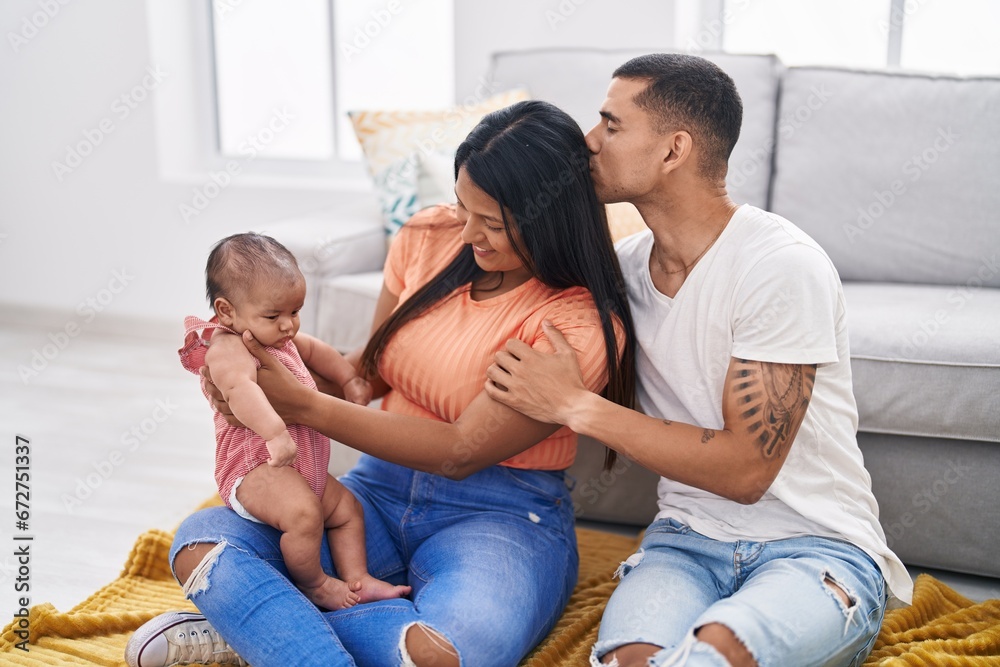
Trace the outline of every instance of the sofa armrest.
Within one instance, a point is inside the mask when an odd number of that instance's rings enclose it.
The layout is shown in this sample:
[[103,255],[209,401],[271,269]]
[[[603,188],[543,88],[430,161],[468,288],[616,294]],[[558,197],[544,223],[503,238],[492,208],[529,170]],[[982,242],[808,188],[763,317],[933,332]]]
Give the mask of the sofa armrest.
[[386,252],[386,238],[379,215],[373,214],[370,218],[359,216],[346,217],[333,208],[275,222],[263,231],[286,246],[296,258],[307,284],[307,297],[301,312],[301,330],[315,335],[317,331],[318,302],[322,283],[340,275],[379,271],[383,268]]

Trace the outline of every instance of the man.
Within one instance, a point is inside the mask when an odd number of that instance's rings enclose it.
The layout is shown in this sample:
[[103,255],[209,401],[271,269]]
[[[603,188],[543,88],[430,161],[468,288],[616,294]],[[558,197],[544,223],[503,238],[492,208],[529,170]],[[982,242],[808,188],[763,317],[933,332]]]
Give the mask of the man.
[[889,594],[908,601],[913,588],[905,568],[887,546],[856,438],[857,412],[852,390],[843,293],[837,272],[820,246],[786,220],[748,205],[738,206],[725,193],[726,164],[739,135],[743,108],[732,79],[711,62],[694,56],[657,54],[632,59],[615,72],[596,125],[587,136],[596,191],[603,202],[633,202],[650,229],[617,244],[638,338],[638,396],[642,413],[618,406],[583,388],[573,352],[556,328],[545,329],[557,353],[544,355],[515,340],[497,355],[486,385],[490,396],[536,419],[561,424],[592,437],[662,476],[658,489],[660,510],[637,552],[622,565],[620,583],[606,609],[592,659],[593,665],[860,665],[877,635]]

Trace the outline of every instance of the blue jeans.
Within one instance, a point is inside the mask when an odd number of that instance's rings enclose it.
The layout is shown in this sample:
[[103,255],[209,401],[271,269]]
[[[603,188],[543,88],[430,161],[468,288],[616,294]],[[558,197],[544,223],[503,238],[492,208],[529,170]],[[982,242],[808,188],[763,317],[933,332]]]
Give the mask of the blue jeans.
[[[369,574],[392,583],[412,585],[412,598],[380,601],[333,612],[321,612],[291,583],[279,549],[279,530],[247,521],[228,508],[208,508],[186,519],[178,529],[170,555],[171,564],[179,550],[200,543],[222,544],[192,574],[185,592],[229,644],[255,667],[294,665],[369,665],[381,667],[402,664],[403,637],[410,626],[418,622],[442,634],[458,651],[462,665],[512,667],[550,632],[565,606],[577,580],[578,564],[572,505],[563,472],[528,471],[494,466],[457,482],[365,456],[342,480],[364,507]],[[336,576],[325,537],[320,559],[326,572]]]
[[[649,662],[655,667],[667,665],[700,665],[722,667],[728,664],[711,645],[695,640],[694,631],[710,622],[724,625],[736,635],[761,667],[784,664],[805,667],[816,665],[860,665],[870,651],[882,623],[886,599],[885,584],[879,568],[861,549],[842,541],[812,536],[763,542],[725,542],[713,540],[670,518],[655,521],[647,530],[640,550],[621,565],[621,580],[604,613],[592,661],[627,643],[648,643],[663,647]],[[845,592],[852,603],[847,607],[826,582],[831,580]]]

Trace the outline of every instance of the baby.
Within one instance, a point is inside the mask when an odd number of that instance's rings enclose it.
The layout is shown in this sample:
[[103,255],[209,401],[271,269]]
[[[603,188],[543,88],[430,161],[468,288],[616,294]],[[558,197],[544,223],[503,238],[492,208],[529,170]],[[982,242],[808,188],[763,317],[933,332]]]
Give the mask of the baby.
[[[207,322],[191,316],[185,319],[185,345],[179,352],[183,367],[194,373],[207,364],[213,384],[222,392],[233,413],[246,427],[231,426],[219,412],[214,415],[217,442],[215,475],[220,495],[228,506],[245,518],[281,530],[280,549],[292,580],[314,604],[327,609],[343,609],[361,602],[400,597],[411,592],[409,586],[394,586],[369,575],[366,568],[365,533],[362,508],[351,492],[327,472],[330,453],[330,439],[302,425],[286,426],[256,383],[257,361],[245,347],[240,336],[247,330],[304,384],[315,390],[316,384],[308,369],[341,386],[347,400],[364,405],[371,401],[370,383],[357,375],[353,366],[329,345],[299,331],[299,313],[305,297],[306,283],[292,254],[274,239],[251,232],[223,238],[211,251],[206,270],[208,298],[217,316]],[[328,576],[321,568],[319,555],[324,527],[328,534],[331,554],[341,580]]]

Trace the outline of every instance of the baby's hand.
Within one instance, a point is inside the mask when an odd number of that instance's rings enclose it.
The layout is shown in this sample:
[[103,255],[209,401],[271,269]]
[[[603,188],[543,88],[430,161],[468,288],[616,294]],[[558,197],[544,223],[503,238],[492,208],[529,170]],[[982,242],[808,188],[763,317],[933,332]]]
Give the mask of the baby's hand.
[[267,462],[271,467],[279,467],[291,465],[295,459],[297,451],[297,446],[286,429],[282,434],[275,438],[265,442],[270,456]]
[[346,400],[361,405],[368,405],[372,398],[372,388],[370,383],[360,376],[356,376],[343,385],[343,389]]

